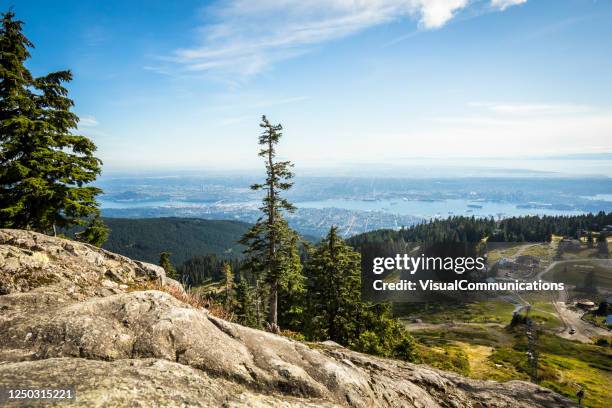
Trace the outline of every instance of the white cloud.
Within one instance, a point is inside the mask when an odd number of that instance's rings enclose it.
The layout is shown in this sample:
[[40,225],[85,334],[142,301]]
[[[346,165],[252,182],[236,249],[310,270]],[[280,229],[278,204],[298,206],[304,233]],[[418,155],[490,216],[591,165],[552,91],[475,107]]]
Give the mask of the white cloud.
[[93,116],[88,115],[84,115],[79,118],[80,119],[78,125],[79,128],[91,127],[95,127],[99,125],[99,123],[95,117]]
[[522,4],[527,2],[527,0],[491,0],[491,6],[498,9],[503,11],[509,7]]
[[421,17],[420,22],[424,27],[429,29],[440,28],[449,21],[453,17],[455,12],[467,6],[468,0],[421,0],[416,3],[418,3],[419,10]]
[[[472,0],[261,0],[229,0],[217,2],[203,10],[207,23],[197,29],[198,37],[192,47],[178,49],[166,59],[191,72],[220,72],[247,77],[259,73],[276,62],[302,55],[315,45],[352,35],[372,27],[406,18],[416,19],[422,30],[438,29],[444,26],[461,10],[469,6]],[[521,0],[506,0],[502,5],[500,0],[493,0],[497,9],[504,9]]]

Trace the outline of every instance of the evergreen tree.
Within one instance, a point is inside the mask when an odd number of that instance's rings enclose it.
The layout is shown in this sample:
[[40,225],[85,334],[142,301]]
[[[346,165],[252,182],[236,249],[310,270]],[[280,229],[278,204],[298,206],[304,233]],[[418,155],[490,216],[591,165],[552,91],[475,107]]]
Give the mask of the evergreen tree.
[[96,246],[101,247],[107,239],[110,231],[108,227],[102,221],[99,216],[95,216],[90,222],[83,231],[77,232],[74,237],[79,241],[89,243]]
[[225,293],[224,292],[225,297],[224,302],[226,311],[231,313],[232,309],[233,296],[234,288],[234,279],[233,272],[231,266],[227,261],[223,265],[223,276],[224,280],[223,284]]
[[159,265],[165,270],[166,274],[166,276],[170,278],[175,279],[177,278],[177,275],[176,270],[170,260],[170,255],[172,255],[168,252],[161,252],[160,255]]
[[100,172],[101,161],[93,155],[96,149],[94,143],[86,137],[73,134],[79,119],[71,110],[73,104],[63,84],[73,79],[70,71],[61,71],[34,78],[24,64],[30,56],[28,49],[34,46],[24,35],[22,29],[23,23],[15,19],[14,12],[3,13],[0,34],[0,227],[29,229],[45,233],[55,232],[56,227],[65,228],[75,224],[84,225],[86,218],[100,215],[95,196],[101,193],[100,189],[85,185],[94,181]]
[[379,303],[375,304],[367,303],[363,303],[353,318],[357,323],[357,338],[351,341],[348,346],[358,351],[390,357],[402,359],[408,361],[416,361],[418,357],[415,348],[415,342],[412,336],[408,333],[400,322],[392,316],[392,311],[389,303]]
[[256,278],[253,292],[255,308],[255,313],[256,325],[255,327],[259,328],[263,328],[266,321],[267,307],[268,303],[265,299],[269,299],[269,288],[265,283],[262,278]]
[[259,322],[257,321],[255,308],[256,306],[252,287],[248,283],[246,279],[242,278],[241,277],[236,288],[236,301],[235,312],[239,323],[251,327],[259,327]]
[[267,321],[269,330],[276,332],[279,330],[278,323],[278,302],[279,292],[290,277],[301,273],[301,264],[294,262],[293,253],[298,253],[291,248],[297,243],[296,233],[290,229],[283,215],[283,211],[293,211],[294,207],[289,201],[281,196],[282,192],[291,188],[293,175],[291,168],[293,164],[288,161],[276,161],[276,146],[282,136],[282,128],[280,124],[272,125],[264,115],[260,127],[264,130],[259,138],[260,149],[259,156],[265,158],[266,178],[264,183],[251,185],[252,190],[265,192],[260,209],[264,214],[242,238],[240,242],[247,247],[244,254],[248,257],[244,267],[263,277],[268,291],[268,317]]
[[332,227],[326,237],[313,251],[305,267],[306,275],[309,281],[309,313],[310,321],[309,334],[316,339],[322,340],[330,339],[346,346],[357,337],[357,322],[355,318],[361,307],[361,288],[360,255],[349,246],[338,236],[336,227]]
[[285,238],[289,240],[281,246],[283,251],[282,256],[285,270],[279,282],[278,297],[279,311],[278,316],[279,324],[283,327],[295,331],[303,331],[304,297],[306,293],[305,280],[302,270],[302,264],[298,248],[298,238],[296,234],[288,234]]
[[338,236],[336,227],[332,227],[326,237],[314,248],[305,267],[308,284],[308,311],[307,336],[314,340],[324,340],[329,339],[360,351],[385,356],[390,356],[412,361],[416,358],[413,339],[398,321],[392,317],[390,305],[385,303],[373,304],[361,301],[361,266],[360,254],[355,251]]

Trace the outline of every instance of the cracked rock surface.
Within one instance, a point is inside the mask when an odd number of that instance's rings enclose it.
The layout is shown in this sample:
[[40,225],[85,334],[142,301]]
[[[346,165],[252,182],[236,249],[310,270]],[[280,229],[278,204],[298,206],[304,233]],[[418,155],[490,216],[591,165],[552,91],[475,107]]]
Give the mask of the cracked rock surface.
[[[547,389],[521,381],[502,383],[474,380],[425,366],[356,353],[331,343],[307,344],[221,320],[178,300],[166,292],[156,290],[132,291],[134,287],[152,282],[181,289],[177,282],[167,278],[161,267],[136,261],[84,244],[20,230],[0,230],[0,387],[45,388],[62,385],[75,387],[77,399],[58,402],[57,406],[101,407],[118,406],[141,407],[531,407],[573,407],[571,401]],[[37,406],[31,400],[21,406]]]

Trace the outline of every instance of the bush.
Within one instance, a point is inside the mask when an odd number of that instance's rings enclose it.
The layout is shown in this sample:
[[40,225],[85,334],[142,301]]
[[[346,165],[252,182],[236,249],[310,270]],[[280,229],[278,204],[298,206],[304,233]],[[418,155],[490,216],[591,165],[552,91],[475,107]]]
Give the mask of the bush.
[[367,330],[361,333],[355,342],[351,343],[351,348],[361,352],[377,355],[385,355],[388,351],[383,348],[380,337],[372,331]]
[[612,345],[608,339],[604,337],[601,337],[596,339],[595,343],[597,346],[608,347]]

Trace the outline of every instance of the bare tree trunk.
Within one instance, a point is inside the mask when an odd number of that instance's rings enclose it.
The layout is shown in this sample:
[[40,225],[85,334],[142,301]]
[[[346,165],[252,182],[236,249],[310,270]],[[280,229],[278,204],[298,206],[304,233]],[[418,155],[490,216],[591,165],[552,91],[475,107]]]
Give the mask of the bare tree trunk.
[[256,313],[257,325],[260,325],[262,322],[260,306],[261,306],[261,293],[259,285],[259,280],[256,280],[256,299],[255,297],[256,305]]
[[278,294],[277,285],[275,284],[271,286],[269,298],[269,314],[268,319],[269,331],[276,333],[280,332],[280,329],[277,323],[278,313],[277,307],[278,303]]

